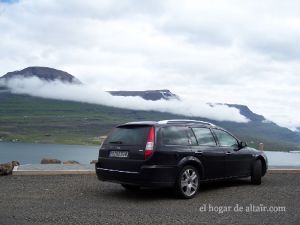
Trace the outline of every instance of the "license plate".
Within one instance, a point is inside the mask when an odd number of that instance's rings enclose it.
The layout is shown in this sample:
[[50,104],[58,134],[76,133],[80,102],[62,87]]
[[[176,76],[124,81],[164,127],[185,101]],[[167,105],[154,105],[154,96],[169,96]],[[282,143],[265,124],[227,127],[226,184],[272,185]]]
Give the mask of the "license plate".
[[110,157],[125,158],[129,157],[128,156],[128,151],[110,151],[109,156]]

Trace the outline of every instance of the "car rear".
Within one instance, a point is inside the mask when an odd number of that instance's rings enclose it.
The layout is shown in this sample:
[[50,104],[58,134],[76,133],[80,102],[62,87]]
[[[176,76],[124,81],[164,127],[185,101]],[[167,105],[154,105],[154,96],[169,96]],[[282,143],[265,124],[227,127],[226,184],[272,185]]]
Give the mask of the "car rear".
[[157,128],[155,127],[155,123],[131,123],[118,126],[111,132],[103,143],[99,151],[98,163],[96,165],[96,172],[99,179],[105,181],[109,181],[124,184],[130,184],[142,186],[167,186],[172,184],[164,177],[168,173],[167,169],[156,164],[155,157],[153,157],[157,149],[156,139],[157,133]]

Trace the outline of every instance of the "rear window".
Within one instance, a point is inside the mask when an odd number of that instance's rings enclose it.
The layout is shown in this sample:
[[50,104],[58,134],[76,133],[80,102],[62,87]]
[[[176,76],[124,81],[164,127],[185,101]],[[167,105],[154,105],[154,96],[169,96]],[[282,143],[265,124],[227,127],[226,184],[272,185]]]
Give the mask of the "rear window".
[[106,144],[110,144],[127,145],[145,145],[148,135],[150,128],[149,126],[121,126],[123,127],[118,127],[113,130],[106,140]]

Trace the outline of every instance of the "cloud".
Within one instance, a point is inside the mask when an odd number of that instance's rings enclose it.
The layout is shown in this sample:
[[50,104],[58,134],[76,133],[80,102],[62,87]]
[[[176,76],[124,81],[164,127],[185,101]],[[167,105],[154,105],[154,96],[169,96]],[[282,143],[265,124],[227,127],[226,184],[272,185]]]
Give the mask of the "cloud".
[[97,86],[104,90],[121,90],[169,89],[187,99],[197,98],[200,102],[218,102],[244,104],[248,106],[255,112],[263,115],[268,119],[291,129],[300,126],[299,75],[300,2],[296,0],[285,2],[277,0],[251,0],[241,1],[233,0],[223,1],[185,0],[147,1],[129,0],[119,1],[111,0],[91,1],[68,0],[64,1],[52,0],[22,0],[12,4],[0,4],[0,59],[1,63],[0,74],[30,66],[46,66],[64,70],[73,74],[88,85]]
[[75,85],[63,83],[59,81],[47,82],[35,77],[31,78],[16,78],[8,80],[0,80],[0,84],[7,86],[13,93],[20,94],[28,94],[32,96],[63,100],[69,100],[90,103],[135,110],[150,110],[162,112],[167,112],[179,115],[208,118],[213,120],[222,121],[228,121],[245,123],[249,121],[249,120],[240,114],[239,110],[225,105],[217,105],[213,107],[210,106],[204,102],[199,101],[195,98],[190,99],[174,100],[167,101],[163,100],[157,101],[148,101],[138,97],[131,97],[113,96],[102,90],[96,85],[88,84],[90,85]]

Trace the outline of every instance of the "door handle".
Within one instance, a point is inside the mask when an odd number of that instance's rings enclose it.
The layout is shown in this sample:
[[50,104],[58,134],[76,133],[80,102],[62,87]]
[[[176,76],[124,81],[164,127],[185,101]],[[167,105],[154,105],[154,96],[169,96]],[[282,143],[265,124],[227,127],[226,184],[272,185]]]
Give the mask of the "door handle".
[[226,155],[231,155],[233,153],[229,152],[226,152]]

